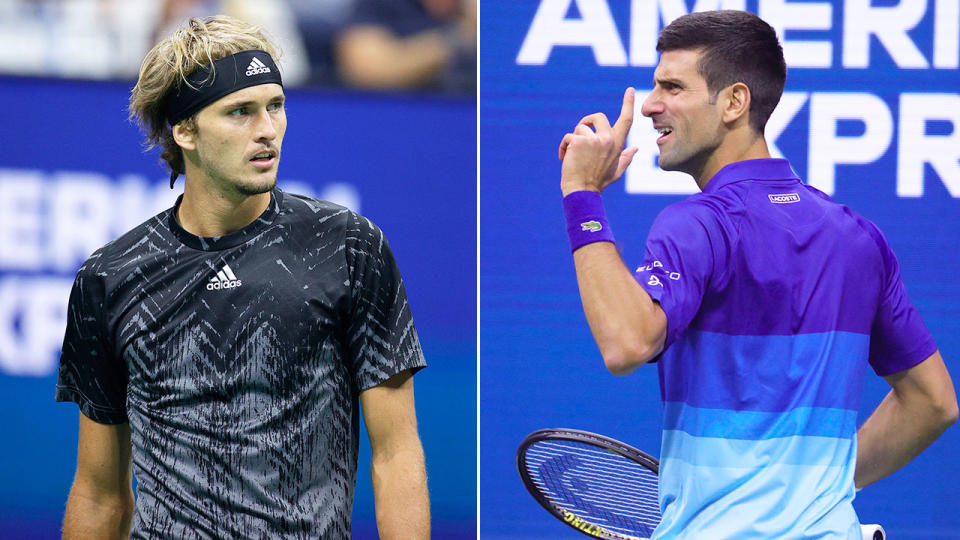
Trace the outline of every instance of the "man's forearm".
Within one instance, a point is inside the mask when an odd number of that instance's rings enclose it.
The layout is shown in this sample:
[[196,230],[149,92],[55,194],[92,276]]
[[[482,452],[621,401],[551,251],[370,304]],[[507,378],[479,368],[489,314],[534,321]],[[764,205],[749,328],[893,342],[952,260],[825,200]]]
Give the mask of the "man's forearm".
[[893,388],[873,413],[857,432],[858,443],[855,485],[859,488],[877,481],[898,470],[924,450],[958,419],[957,404],[953,386],[939,353],[935,353],[931,358],[901,374],[887,378]]
[[635,279],[622,261],[612,242],[596,242],[579,248],[574,253],[579,288],[586,318],[608,369],[618,375],[626,375],[660,353],[664,342],[664,330],[666,326],[663,313]]
[[582,118],[573,131],[564,135],[557,152],[562,163],[560,184],[568,233],[574,254],[578,283],[585,314],[606,366],[613,374],[627,375],[660,353],[665,342],[666,318],[662,310],[636,281],[621,259],[612,240],[599,194],[622,175],[639,149],[634,146],[623,148],[633,122],[635,89],[626,88],[620,114],[612,127],[604,113],[595,113]]
[[891,390],[878,407],[858,431],[858,446],[855,485],[861,488],[877,481],[900,469],[924,450],[950,426],[955,419],[944,413],[932,414],[922,409],[913,410],[898,397],[895,391]]
[[93,538],[112,539],[128,539],[131,530],[134,506],[134,500],[132,492],[127,493],[117,496],[96,496],[86,493],[74,486],[69,495],[64,517],[63,532],[63,540],[80,540]]
[[430,519],[429,500],[423,452],[419,442],[414,446],[405,448],[389,456],[373,457],[371,472],[374,492],[377,523],[381,539],[410,539],[414,540],[430,538]]

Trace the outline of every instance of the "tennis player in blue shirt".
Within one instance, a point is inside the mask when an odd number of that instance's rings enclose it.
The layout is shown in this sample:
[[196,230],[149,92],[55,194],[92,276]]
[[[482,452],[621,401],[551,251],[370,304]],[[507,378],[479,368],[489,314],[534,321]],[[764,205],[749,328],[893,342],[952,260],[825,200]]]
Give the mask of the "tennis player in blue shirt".
[[[634,89],[627,89],[619,118],[612,127],[602,113],[586,116],[560,143],[563,201],[584,310],[607,368],[624,376],[648,362],[657,361],[664,409],[660,496],[663,519],[653,537],[659,539],[860,539],[859,521],[852,505],[856,490],[898,470],[934,441],[958,416],[955,390],[935,343],[904,289],[897,261],[881,231],[867,219],[800,181],[786,160],[771,158],[762,132],[783,91],[787,70],[774,29],[754,15],[738,11],[690,13],[664,28],[656,47],[662,54],[654,75],[654,89],[641,107],[659,133],[659,167],[691,174],[702,192],[662,210],[649,233],[644,263],[632,274],[620,259],[602,207],[601,192],[620,177],[638,149],[623,147],[633,119]],[[892,390],[858,431],[856,418],[866,364],[891,385]]]

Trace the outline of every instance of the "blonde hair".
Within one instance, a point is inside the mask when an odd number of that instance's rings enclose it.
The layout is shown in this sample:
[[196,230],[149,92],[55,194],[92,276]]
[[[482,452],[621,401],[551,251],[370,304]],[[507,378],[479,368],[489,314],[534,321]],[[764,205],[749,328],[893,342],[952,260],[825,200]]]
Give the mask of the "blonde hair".
[[[183,152],[174,140],[163,109],[163,100],[170,91],[174,91],[187,82],[187,76],[195,70],[203,66],[212,66],[214,61],[242,51],[255,49],[266,51],[277,63],[281,55],[281,50],[269,40],[262,28],[224,14],[201,18],[191,18],[187,24],[177,29],[172,35],[156,44],[148,53],[141,64],[137,82],[130,95],[129,104],[130,119],[137,122],[146,135],[146,149],[150,150],[158,145],[162,146],[161,161],[166,163],[171,172],[171,181],[185,172]],[[195,115],[183,120],[189,128],[195,129]]]

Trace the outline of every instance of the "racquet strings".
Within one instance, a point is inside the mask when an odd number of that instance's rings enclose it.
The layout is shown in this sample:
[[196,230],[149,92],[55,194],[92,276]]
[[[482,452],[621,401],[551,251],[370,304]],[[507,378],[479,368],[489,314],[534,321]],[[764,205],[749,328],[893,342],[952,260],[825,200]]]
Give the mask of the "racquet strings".
[[530,478],[551,503],[574,514],[582,519],[624,536],[649,537],[661,519],[658,498],[658,479],[655,473],[643,466],[614,452],[586,444],[570,441],[544,440],[533,443],[526,451],[526,465]]

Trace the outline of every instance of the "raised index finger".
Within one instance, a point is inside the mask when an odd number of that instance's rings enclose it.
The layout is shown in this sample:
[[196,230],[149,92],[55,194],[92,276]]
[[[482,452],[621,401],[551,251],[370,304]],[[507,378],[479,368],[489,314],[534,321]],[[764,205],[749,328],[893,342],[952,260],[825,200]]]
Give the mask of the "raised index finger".
[[620,115],[612,128],[616,138],[621,144],[625,141],[633,122],[634,114],[634,109],[635,91],[632,87],[628,87],[624,95],[622,108]]

